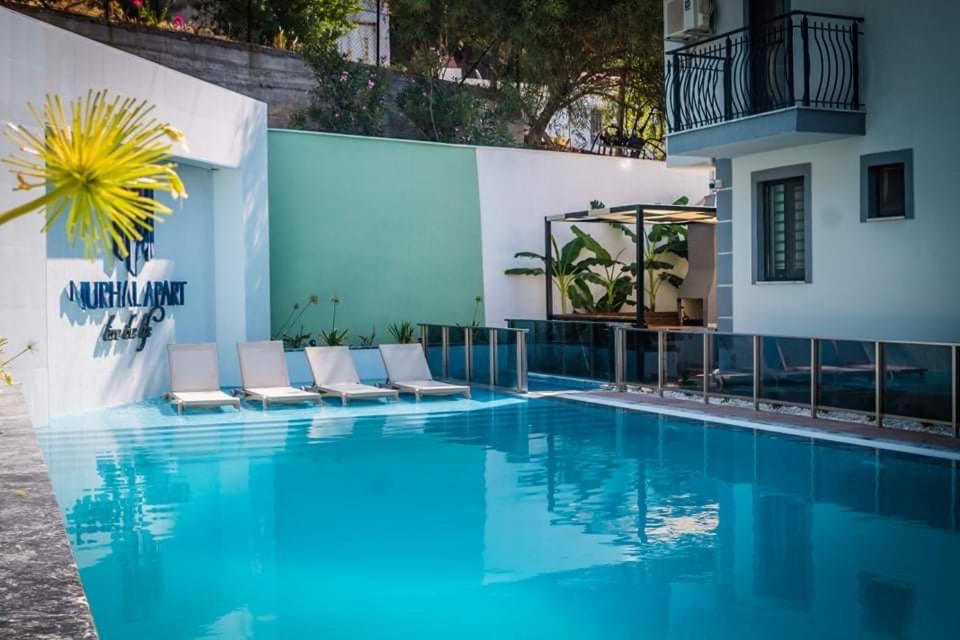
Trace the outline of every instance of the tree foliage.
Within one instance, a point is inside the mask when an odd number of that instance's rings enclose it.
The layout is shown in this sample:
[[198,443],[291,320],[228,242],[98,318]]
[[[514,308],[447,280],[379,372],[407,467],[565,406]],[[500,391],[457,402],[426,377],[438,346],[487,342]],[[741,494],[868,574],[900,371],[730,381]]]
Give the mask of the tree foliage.
[[393,55],[395,63],[413,59],[418,52],[428,51],[457,60],[466,76],[478,69],[494,89],[517,98],[527,127],[526,142],[534,146],[548,146],[547,125],[558,112],[575,107],[587,96],[599,96],[614,107],[623,134],[631,133],[661,152],[663,71],[661,0],[395,0],[391,3]]
[[507,124],[510,113],[508,102],[494,93],[484,91],[476,87],[439,79],[436,56],[421,56],[413,67],[417,70],[407,85],[397,96],[397,106],[416,129],[420,137],[440,142],[484,145],[507,146],[513,143]]
[[199,0],[197,6],[201,19],[209,24],[213,29],[234,39],[270,46],[279,38],[289,42],[296,42],[305,47],[332,48],[338,39],[352,27],[351,16],[360,9],[360,0]]

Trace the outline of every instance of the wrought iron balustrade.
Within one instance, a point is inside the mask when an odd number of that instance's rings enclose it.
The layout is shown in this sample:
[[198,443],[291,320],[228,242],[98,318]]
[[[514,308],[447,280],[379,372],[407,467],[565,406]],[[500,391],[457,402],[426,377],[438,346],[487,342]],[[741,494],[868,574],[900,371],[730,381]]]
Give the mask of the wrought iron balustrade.
[[860,63],[863,18],[799,11],[794,11],[762,24],[743,28],[667,52],[666,83],[668,127],[670,134],[796,106],[857,112],[862,109],[860,86]]

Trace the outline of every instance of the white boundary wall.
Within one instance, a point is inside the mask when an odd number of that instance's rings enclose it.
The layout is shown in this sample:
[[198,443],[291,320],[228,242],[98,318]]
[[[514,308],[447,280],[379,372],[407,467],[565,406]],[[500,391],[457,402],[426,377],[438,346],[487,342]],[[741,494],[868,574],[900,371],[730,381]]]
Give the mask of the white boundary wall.
[[[640,203],[671,203],[683,195],[693,202],[708,194],[712,168],[669,168],[663,162],[506,148],[480,147],[476,151],[481,213],[485,322],[491,326],[500,326],[506,318],[543,318],[545,309],[543,278],[506,276],[503,271],[515,266],[541,266],[535,261],[517,260],[512,256],[519,251],[544,252],[544,216],[587,209],[591,200],[600,200],[609,206]],[[634,247],[620,232],[602,224],[586,224],[581,227],[607,246],[624,250],[623,261],[632,262]],[[553,224],[553,232],[561,246],[572,237],[568,223]],[[673,308],[669,287],[664,286],[658,297],[658,308]]]
[[[68,100],[98,89],[149,101],[157,106],[156,116],[185,130],[191,151],[181,154],[182,175],[191,196],[157,232],[156,258],[148,263],[141,278],[187,280],[185,307],[169,308],[167,320],[159,324],[143,352],[135,354],[133,342],[99,344],[105,312],[82,312],[64,298],[68,281],[126,278],[124,269],[87,261],[63,240],[62,228],[53,229],[49,237],[41,233],[42,215],[32,214],[0,228],[0,336],[10,338],[9,354],[33,339],[41,350],[19,359],[12,370],[22,384],[35,422],[44,425],[48,417],[153,397],[163,392],[167,384],[165,346],[168,341],[216,341],[220,343],[222,383],[237,383],[235,344],[238,340],[264,338],[269,332],[268,223],[267,219],[266,105],[0,7],[0,123],[34,124],[25,103],[41,104],[45,93],[55,93]],[[12,191],[16,177],[6,171],[0,172],[0,212],[37,195]],[[6,156],[15,149],[5,138],[0,138],[0,156]]]

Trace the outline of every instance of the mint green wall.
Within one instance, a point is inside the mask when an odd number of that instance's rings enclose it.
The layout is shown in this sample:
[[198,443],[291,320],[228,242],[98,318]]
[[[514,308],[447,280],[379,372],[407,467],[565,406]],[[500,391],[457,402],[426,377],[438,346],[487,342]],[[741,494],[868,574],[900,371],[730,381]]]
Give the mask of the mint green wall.
[[475,149],[467,147],[273,129],[269,132],[270,278],[273,330],[277,330],[288,315],[292,304],[314,293],[322,301],[304,316],[305,330],[329,329],[332,295],[341,297],[336,326],[350,328],[350,344],[376,327],[377,341],[391,341],[385,325],[398,321],[446,323],[469,323],[473,318],[475,297],[483,293],[480,215]]

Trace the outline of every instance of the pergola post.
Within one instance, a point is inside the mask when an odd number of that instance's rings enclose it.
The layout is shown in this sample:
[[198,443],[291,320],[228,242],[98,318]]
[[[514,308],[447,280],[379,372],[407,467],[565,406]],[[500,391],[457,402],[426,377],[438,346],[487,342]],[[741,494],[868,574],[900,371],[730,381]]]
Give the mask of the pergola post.
[[636,237],[636,257],[637,271],[635,280],[636,282],[636,316],[635,323],[637,327],[646,329],[643,279],[644,271],[644,246],[645,242],[644,225],[644,211],[642,207],[638,207],[636,218],[636,227],[635,231]]
[[553,320],[554,315],[553,310],[553,286],[552,275],[553,271],[552,266],[553,259],[552,252],[552,238],[551,221],[545,218],[544,229],[544,259],[545,279],[545,301],[546,311],[545,316],[547,320]]

